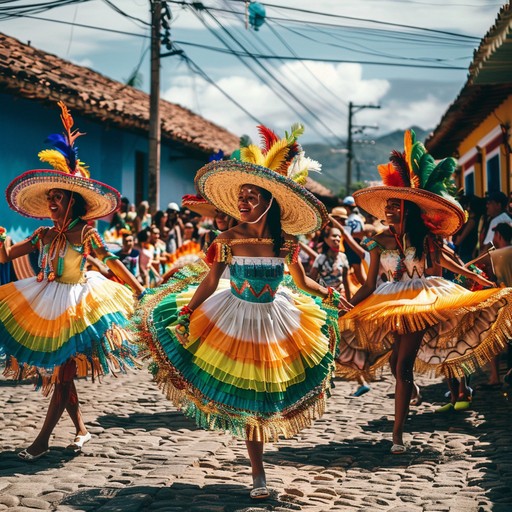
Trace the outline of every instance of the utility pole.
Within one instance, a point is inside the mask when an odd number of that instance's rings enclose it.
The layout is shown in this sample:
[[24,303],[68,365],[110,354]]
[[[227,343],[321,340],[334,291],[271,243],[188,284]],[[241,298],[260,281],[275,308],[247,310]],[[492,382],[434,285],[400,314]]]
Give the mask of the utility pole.
[[[351,102],[349,102],[348,130],[347,149],[347,158],[346,181],[346,194],[350,195],[351,191],[352,177],[352,161],[354,156],[353,151],[353,131],[354,127],[352,120],[353,116],[358,112],[363,109],[369,108],[376,109],[381,109],[380,105],[355,105]],[[365,126],[357,126],[361,131],[365,128],[375,128],[377,127]]]
[[159,107],[160,97],[160,29],[162,5],[160,0],[150,0],[151,10],[151,70],[149,128],[148,197],[151,211],[154,212],[159,209],[160,187],[160,162],[161,140],[161,127]]

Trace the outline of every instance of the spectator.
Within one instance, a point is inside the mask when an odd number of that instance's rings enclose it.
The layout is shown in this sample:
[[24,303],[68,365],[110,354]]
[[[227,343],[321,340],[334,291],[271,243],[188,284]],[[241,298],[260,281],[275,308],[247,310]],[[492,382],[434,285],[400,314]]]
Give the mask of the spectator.
[[168,204],[167,209],[168,217],[167,222],[167,226],[169,230],[166,241],[166,249],[169,254],[173,254],[182,244],[182,232],[183,224],[179,216],[180,208],[177,203],[173,202]]
[[151,215],[149,212],[149,205],[148,201],[142,201],[137,208],[136,216],[133,222],[133,226],[135,233],[139,233],[141,231],[150,227],[152,219]]
[[500,223],[506,223],[512,226],[512,219],[507,212],[508,198],[503,192],[491,192],[486,199],[486,209],[488,217],[488,225],[482,242],[481,253],[486,252],[491,246],[494,235],[494,228]]
[[[346,196],[343,201],[343,207],[346,208],[349,214],[345,222],[344,230],[355,238],[360,238],[363,234],[363,228],[364,220],[359,213],[354,200],[353,196]],[[355,277],[358,284],[361,285],[366,281],[366,275],[363,270],[361,264],[361,258],[348,246],[345,251],[350,267],[353,271]]]
[[128,229],[119,231],[122,237],[122,249],[115,253],[115,254],[129,271],[138,279],[140,279],[139,260],[140,255],[139,250],[135,249],[135,240],[133,234]]
[[468,218],[464,226],[453,236],[453,243],[457,253],[463,262],[467,262],[475,257],[478,245],[478,231],[481,219],[485,212],[486,203],[484,199],[474,195],[469,195],[461,198],[461,204],[468,214]]

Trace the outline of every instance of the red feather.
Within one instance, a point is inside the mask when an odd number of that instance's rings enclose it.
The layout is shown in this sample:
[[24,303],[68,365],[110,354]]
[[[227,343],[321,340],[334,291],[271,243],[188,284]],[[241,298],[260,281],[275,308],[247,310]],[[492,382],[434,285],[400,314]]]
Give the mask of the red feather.
[[270,129],[262,125],[257,126],[259,132],[261,136],[263,148],[262,149],[263,154],[266,154],[271,147],[279,140],[279,137]]
[[394,166],[390,161],[390,163],[378,165],[378,171],[382,179],[384,185],[389,186],[400,187],[404,187],[406,186],[399,172],[398,173]]

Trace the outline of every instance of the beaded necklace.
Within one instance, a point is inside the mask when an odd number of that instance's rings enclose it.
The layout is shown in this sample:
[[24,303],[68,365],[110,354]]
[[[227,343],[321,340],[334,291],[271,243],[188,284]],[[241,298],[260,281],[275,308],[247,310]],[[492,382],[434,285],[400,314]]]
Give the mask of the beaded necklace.
[[[37,281],[40,282],[46,279],[50,282],[54,281],[58,277],[62,276],[64,269],[64,259],[67,252],[68,244],[65,234],[71,230],[81,219],[79,217],[66,225],[61,229],[57,230],[57,234],[49,245],[46,245],[41,252],[39,260],[39,265],[41,269],[37,277]],[[57,257],[57,264],[55,269],[54,265],[54,261]]]

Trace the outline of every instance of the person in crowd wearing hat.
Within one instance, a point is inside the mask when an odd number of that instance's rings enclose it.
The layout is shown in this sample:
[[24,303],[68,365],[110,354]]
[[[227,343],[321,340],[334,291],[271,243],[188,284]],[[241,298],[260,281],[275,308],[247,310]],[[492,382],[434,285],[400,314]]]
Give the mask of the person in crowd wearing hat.
[[[405,422],[414,388],[413,370],[444,373],[446,377],[462,376],[473,371],[503,349],[512,333],[512,289],[488,289],[472,292],[439,276],[441,267],[473,279],[483,287],[493,287],[492,282],[447,258],[442,248],[442,237],[449,236],[458,230],[465,220],[464,211],[450,194],[447,181],[457,166],[453,158],[444,159],[437,164],[411,130],[405,133],[404,153],[393,151],[390,164],[378,166],[385,186],[365,188],[354,193],[355,201],[363,210],[387,222],[389,229],[364,242],[371,255],[368,279],[351,300],[355,307],[340,319],[340,331],[344,343],[361,351],[381,355],[391,350],[389,362],[396,379],[395,396],[395,413],[391,453],[398,454],[406,452],[403,436]],[[388,280],[376,287],[381,266]]]
[[130,339],[123,327],[128,324],[127,315],[132,312],[133,298],[127,287],[105,278],[100,273],[84,271],[88,256],[92,255],[102,260],[117,277],[138,295],[145,291],[118,259],[109,252],[97,231],[88,225],[88,221],[106,216],[120,208],[120,194],[113,188],[89,178],[88,170],[77,157],[73,141],[82,134],[73,129],[73,120],[66,106],[60,101],[61,115],[65,130],[63,134],[51,135],[47,140],[58,149],[39,152],[40,159],[51,164],[55,170],[33,170],[24,173],[9,184],[6,194],[10,207],[25,216],[51,219],[53,227],[40,227],[26,240],[7,247],[4,238],[0,235],[0,262],[7,262],[38,250],[40,274],[0,287],[0,351],[7,355],[5,375],[18,379],[35,377],[45,393],[53,392],[42,428],[32,444],[17,455],[25,461],[32,461],[47,453],[51,434],[64,411],[68,412],[76,430],[70,449],[78,452],[91,437],[84,423],[74,382],[74,377],[95,376],[124,370],[136,362]]
[[[337,345],[338,307],[351,307],[335,289],[322,286],[306,276],[298,259],[299,248],[296,235],[317,230],[327,222],[326,208],[303,186],[308,170],[319,170],[319,164],[306,157],[295,139],[304,131],[302,125],[294,125],[290,133],[281,139],[266,127],[260,127],[264,148],[251,144],[235,152],[235,159],[211,162],[199,170],[195,178],[196,189],[209,203],[239,221],[238,225],[218,235],[209,248],[206,259],[211,268],[196,278],[188,272],[174,277],[167,286],[142,301],[136,325],[158,366],[156,381],[163,385],[168,397],[201,426],[208,429],[228,430],[245,440],[252,469],[253,487],[249,495],[257,500],[269,496],[263,462],[264,442],[276,440],[281,436],[291,437],[323,413],[334,369],[334,355]],[[296,284],[292,288],[285,285],[285,264]],[[219,279],[228,265],[230,270],[230,281]],[[219,287],[219,281],[227,283]]]
[[179,216],[180,208],[176,202],[170,202],[167,207],[167,212],[168,216],[167,223],[168,230],[166,241],[166,245],[167,253],[172,254],[182,245],[183,223]]
[[512,217],[507,213],[508,197],[502,192],[491,192],[486,199],[486,210],[488,218],[487,228],[483,237],[480,250],[481,254],[486,252],[491,246],[494,235],[494,228],[500,223],[507,223],[512,226]]

